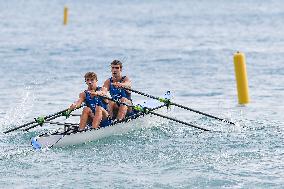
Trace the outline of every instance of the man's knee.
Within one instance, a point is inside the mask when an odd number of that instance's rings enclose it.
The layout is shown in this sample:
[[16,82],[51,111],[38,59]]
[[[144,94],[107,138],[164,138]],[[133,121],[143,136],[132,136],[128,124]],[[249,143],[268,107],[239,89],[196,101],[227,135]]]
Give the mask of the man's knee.
[[124,97],[120,99],[120,102],[124,103],[128,103],[129,105],[130,101],[130,100]]
[[98,106],[96,106],[96,113],[101,113],[102,111],[102,107]]
[[82,114],[90,114],[91,113],[91,109],[88,107],[84,107],[86,108],[83,108]]
[[109,102],[109,107],[111,110],[116,109],[118,108],[118,104],[117,106],[116,102],[111,102],[110,104]]

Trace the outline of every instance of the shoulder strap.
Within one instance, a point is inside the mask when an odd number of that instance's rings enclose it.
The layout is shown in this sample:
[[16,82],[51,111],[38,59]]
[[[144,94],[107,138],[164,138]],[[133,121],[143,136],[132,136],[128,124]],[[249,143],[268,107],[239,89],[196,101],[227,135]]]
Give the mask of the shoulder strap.
[[120,81],[121,82],[127,77],[125,76],[124,75]]
[[[127,77],[125,76],[123,76],[120,81],[121,82]],[[110,80],[110,83],[113,83],[112,77],[108,79]]]

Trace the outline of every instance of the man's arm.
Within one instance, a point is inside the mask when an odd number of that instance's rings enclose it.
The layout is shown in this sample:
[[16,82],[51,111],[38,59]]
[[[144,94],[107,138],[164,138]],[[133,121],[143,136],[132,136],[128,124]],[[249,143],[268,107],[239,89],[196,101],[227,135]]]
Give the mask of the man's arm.
[[102,89],[101,90],[101,94],[99,95],[104,96],[105,96],[109,90],[110,82],[108,78],[104,83]]
[[85,99],[85,93],[83,92],[79,94],[79,99],[77,101],[70,105],[69,110],[73,110],[81,106]]
[[109,80],[106,80],[104,83],[104,84],[100,91],[92,92],[91,93],[92,95],[99,96],[106,96],[109,90]]
[[119,87],[127,88],[131,88],[131,80],[126,76],[122,82],[120,83],[121,82],[117,82],[113,83],[114,86]]

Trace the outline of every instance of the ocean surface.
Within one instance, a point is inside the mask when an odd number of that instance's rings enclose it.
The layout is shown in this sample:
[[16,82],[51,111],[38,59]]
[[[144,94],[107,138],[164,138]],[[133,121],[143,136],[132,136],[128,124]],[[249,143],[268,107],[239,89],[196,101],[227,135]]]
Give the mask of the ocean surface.
[[[92,1],[58,0],[43,1],[29,0],[0,1],[0,179],[0,188],[178,188],[284,188],[284,182],[284,58],[284,2],[280,0],[203,0],[181,1],[159,0],[149,1],[127,0]],[[63,148],[54,148],[34,151],[30,144],[30,138],[50,130],[50,126],[45,125],[26,132],[19,130],[6,134],[2,132],[34,120],[37,116],[48,115],[66,108],[77,99],[79,93],[86,88],[83,76],[87,71],[97,72],[100,86],[111,75],[110,62],[115,59],[123,60],[123,73],[131,78],[134,89],[159,97],[166,91],[170,90],[176,103],[216,116],[228,119],[238,124],[230,125],[174,106],[168,114],[174,118],[212,130],[207,133],[188,126],[162,119],[151,123],[151,128],[135,130],[123,135],[116,135],[85,144]],[[233,62],[233,56],[238,50],[246,54],[247,69],[251,102],[246,106],[238,105]],[[63,10],[65,5],[69,7],[69,18],[67,26],[63,26]],[[146,97],[133,94],[134,100],[147,100]]]

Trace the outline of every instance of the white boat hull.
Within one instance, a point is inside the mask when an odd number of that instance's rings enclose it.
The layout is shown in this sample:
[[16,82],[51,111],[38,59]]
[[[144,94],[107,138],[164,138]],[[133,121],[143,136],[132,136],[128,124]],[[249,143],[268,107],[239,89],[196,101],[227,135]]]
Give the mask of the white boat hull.
[[[154,126],[150,122],[151,119],[153,122],[153,118],[157,116],[152,116],[149,114],[145,114],[133,119],[132,119],[127,122],[117,123],[117,124],[97,129],[93,129],[79,132],[69,133],[64,133],[64,131],[57,133],[48,133],[32,138],[32,141],[31,141],[33,148],[37,149],[55,147],[61,147],[80,144],[101,139],[107,137],[114,135],[124,134],[134,130]],[[158,108],[157,112],[166,112],[167,110],[166,106],[159,102],[152,103],[152,102],[146,104],[145,102],[144,106],[150,108],[158,107],[163,105],[163,108]]]
[[131,121],[122,123],[119,123],[113,126],[104,127],[104,128],[88,130],[81,132],[65,135],[64,134],[56,135],[47,134],[43,136],[39,136],[32,139],[32,143],[37,142],[40,146],[40,148],[57,147],[61,147],[73,145],[76,145],[84,143],[101,139],[106,137],[128,133],[128,132],[139,129],[154,126],[146,122],[150,121],[146,119],[153,116],[146,115],[145,117],[141,117]]

